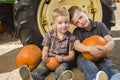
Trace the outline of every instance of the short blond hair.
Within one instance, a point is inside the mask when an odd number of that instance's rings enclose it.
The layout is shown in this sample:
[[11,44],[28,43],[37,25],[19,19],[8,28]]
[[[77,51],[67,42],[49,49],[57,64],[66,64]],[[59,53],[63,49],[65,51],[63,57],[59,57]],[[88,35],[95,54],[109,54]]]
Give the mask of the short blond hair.
[[60,7],[58,8],[53,11],[52,18],[53,22],[56,18],[56,17],[61,16],[68,16],[69,18],[69,13],[67,9],[64,7]]

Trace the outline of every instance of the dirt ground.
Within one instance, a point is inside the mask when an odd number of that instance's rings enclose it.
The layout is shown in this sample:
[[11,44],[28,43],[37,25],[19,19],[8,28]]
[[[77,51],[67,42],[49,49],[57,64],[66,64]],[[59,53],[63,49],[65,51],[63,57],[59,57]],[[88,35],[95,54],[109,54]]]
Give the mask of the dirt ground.
[[[5,34],[0,34],[0,74],[8,72],[13,70],[17,68],[16,62],[14,61],[16,61],[16,57],[17,53],[21,50],[22,46],[22,45],[18,39],[15,39],[17,38],[13,35],[9,35],[8,33],[3,33]],[[115,44],[116,44],[113,50],[113,51],[110,52],[109,56],[109,58],[110,56],[113,61],[113,63],[115,63],[118,67],[119,71],[120,69],[120,14],[119,16],[120,12],[120,3],[116,3],[117,7],[117,10],[115,10],[116,20],[116,25],[112,27],[112,30],[111,31],[113,35],[113,39],[115,40]],[[84,80],[84,76],[83,76],[84,74],[75,67],[75,68],[72,69],[73,73],[74,71],[75,76],[74,80]],[[54,76],[54,73],[50,73],[50,75],[45,79],[48,80],[54,80],[53,77],[50,76]]]

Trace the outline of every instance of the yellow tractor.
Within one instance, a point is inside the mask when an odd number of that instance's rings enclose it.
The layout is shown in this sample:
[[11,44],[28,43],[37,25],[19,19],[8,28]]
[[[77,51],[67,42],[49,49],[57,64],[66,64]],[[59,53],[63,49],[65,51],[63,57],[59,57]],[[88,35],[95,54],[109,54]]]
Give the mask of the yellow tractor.
[[[55,8],[63,6],[69,9],[70,7],[75,5],[80,7],[87,12],[89,18],[93,19],[93,20],[105,23],[108,29],[110,30],[113,25],[114,27],[115,23],[115,18],[114,11],[116,8],[116,4],[115,6],[114,0],[14,0],[0,0],[0,21],[4,26],[5,24],[5,29],[9,32],[16,31],[17,34],[20,39],[22,44],[25,45],[30,44],[32,43],[38,45],[39,47],[43,47],[41,45],[42,39],[45,33],[52,29],[53,28],[51,25],[51,14],[52,12]],[[73,31],[75,27],[70,28],[71,33]]]

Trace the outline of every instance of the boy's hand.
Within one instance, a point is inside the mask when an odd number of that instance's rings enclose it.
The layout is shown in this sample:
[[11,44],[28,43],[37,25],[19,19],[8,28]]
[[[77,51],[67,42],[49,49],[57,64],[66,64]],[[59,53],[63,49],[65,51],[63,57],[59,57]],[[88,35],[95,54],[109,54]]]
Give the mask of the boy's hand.
[[104,48],[101,46],[96,46],[92,47],[88,47],[91,49],[89,51],[91,54],[92,55],[95,57],[97,57],[101,56],[104,51]]
[[45,63],[48,62],[48,56],[47,55],[43,55],[42,58],[42,59]]
[[55,56],[55,57],[58,61],[59,62],[63,62],[63,60],[62,56],[58,55]]
[[96,46],[98,49],[102,51],[102,53],[107,51],[107,48],[104,46]]

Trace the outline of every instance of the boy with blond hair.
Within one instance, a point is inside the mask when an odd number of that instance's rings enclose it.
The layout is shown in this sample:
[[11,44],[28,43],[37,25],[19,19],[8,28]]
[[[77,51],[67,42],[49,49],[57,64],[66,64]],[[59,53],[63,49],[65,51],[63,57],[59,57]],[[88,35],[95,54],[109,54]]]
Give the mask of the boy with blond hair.
[[[43,47],[42,54],[42,60],[35,70],[30,73],[30,72],[29,68],[25,65],[7,74],[5,73],[0,75],[0,79],[5,80],[7,79],[12,80],[45,80],[45,77],[52,71],[46,66],[46,62],[48,62],[49,58],[50,57],[55,57],[56,59],[59,63],[58,67],[55,70],[55,80],[72,80],[74,75],[73,74],[71,70],[69,70],[69,64],[74,58],[74,52],[73,45],[75,40],[75,36],[74,36],[68,31],[70,22],[69,19],[69,14],[66,8],[62,7],[54,10],[52,16],[53,21],[52,24],[53,26],[54,24],[55,28],[46,33],[42,43]],[[51,80],[50,78],[49,80]]]
[[70,22],[69,19],[69,14],[65,7],[61,7],[63,8],[58,8],[53,11],[52,18],[53,20],[52,25],[56,27],[55,28],[46,33],[42,43],[43,47],[42,54],[42,61],[38,66],[32,73],[33,79],[36,80],[44,80],[45,78],[51,70],[48,69],[45,64],[47,62],[48,58],[52,56],[56,58],[59,63],[59,66],[56,68],[55,73],[55,80],[68,80],[73,78],[73,74],[72,71],[68,70],[69,68],[69,64],[74,58],[74,54],[75,56],[73,46],[75,40],[75,36],[74,36],[68,31]]

